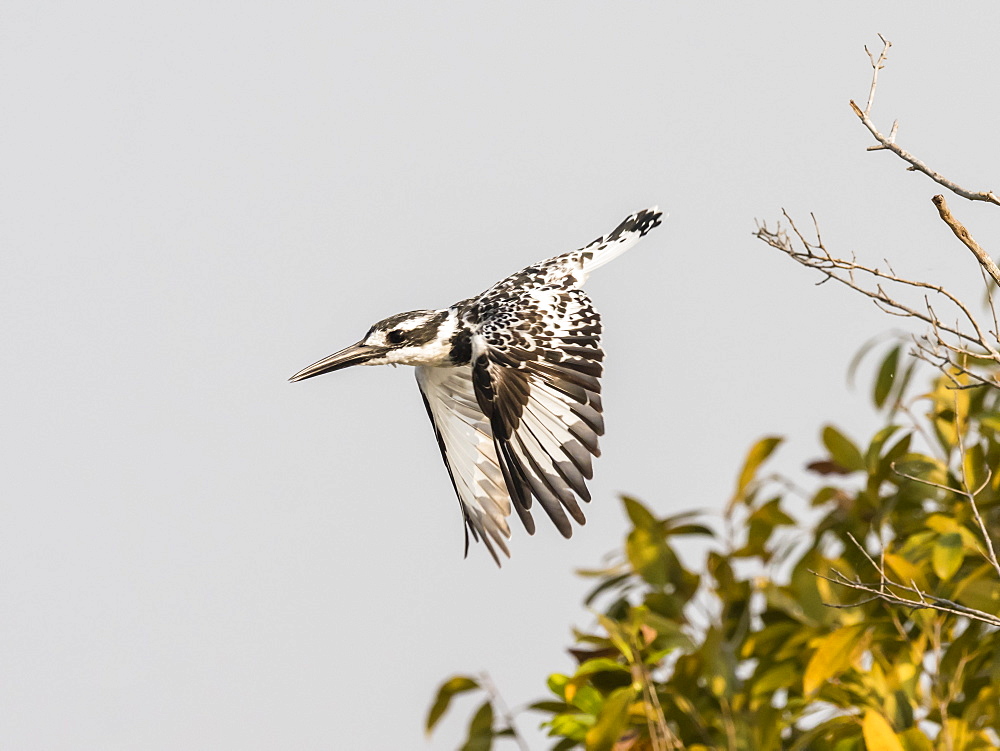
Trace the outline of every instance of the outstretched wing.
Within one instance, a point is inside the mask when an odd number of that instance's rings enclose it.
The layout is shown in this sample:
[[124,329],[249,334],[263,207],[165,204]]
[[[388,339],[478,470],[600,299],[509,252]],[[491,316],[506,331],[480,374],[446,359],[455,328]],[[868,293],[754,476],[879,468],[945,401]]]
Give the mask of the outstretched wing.
[[418,366],[416,376],[446,466],[461,505],[466,526],[466,555],[468,551],[468,536],[470,532],[476,540],[482,539],[495,561],[500,563],[494,544],[509,557],[506,539],[511,536],[507,520],[511,510],[507,489],[497,456],[492,428],[479,406],[472,385],[472,370],[467,366],[452,367],[432,367]]
[[478,332],[472,336],[472,380],[476,399],[492,430],[498,465],[516,508],[526,516],[534,496],[565,538],[573,532],[567,514],[581,524],[586,522],[577,500],[591,500],[585,481],[592,477],[591,457],[599,455],[598,438],[604,430],[600,396],[603,353],[600,347],[601,320],[583,290],[563,284],[550,284],[517,289],[480,301]]
[[577,251],[562,254],[513,274],[476,298],[455,304],[470,333],[471,367],[417,367],[417,379],[466,522],[466,551],[469,534],[483,540],[496,562],[500,562],[493,544],[508,555],[510,500],[529,533],[535,532],[530,508],[535,497],[564,537],[573,534],[569,518],[586,523],[578,502],[591,500],[586,481],[593,477],[592,457],[600,455],[598,439],[604,431],[600,393],[604,354],[600,346],[601,322],[589,298],[580,287],[591,271],[623,253],[660,222],[661,213],[655,208],[631,214],[614,230]]

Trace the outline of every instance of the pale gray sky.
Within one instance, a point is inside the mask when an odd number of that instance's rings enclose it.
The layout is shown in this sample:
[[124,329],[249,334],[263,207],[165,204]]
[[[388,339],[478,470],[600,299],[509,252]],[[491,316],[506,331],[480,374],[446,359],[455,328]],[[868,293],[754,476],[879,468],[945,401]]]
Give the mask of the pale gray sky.
[[[876,426],[865,397],[844,385],[846,362],[864,339],[892,324],[860,300],[817,280],[750,237],[754,219],[817,212],[828,244],[876,260],[889,254],[900,271],[949,279],[975,270],[932,210],[933,185],[885,154],[865,153],[870,141],[846,103],[866,95],[870,69],[861,47],[882,32],[895,42],[874,114],[884,128],[900,117],[899,142],[973,189],[998,188],[1000,112],[995,54],[1000,8],[995,2],[940,3],[374,2],[68,3],[6,0],[0,8],[0,438],[0,747],[15,749],[452,749],[467,711],[426,744],[422,720],[437,682],[454,672],[488,669],[510,704],[543,696],[546,672],[568,668],[569,624],[587,624],[577,602],[586,586],[570,574],[618,545],[625,527],[616,494],[627,490],[664,513],[723,507],[748,444],[765,432],[790,436],[776,465],[795,471],[818,451],[818,427],[829,419],[860,435]],[[671,216],[635,249],[596,274],[587,286],[605,320],[607,434],[585,526],[566,542],[543,520],[534,539],[515,531],[512,560],[499,572],[480,546],[463,561],[460,513],[409,369],[357,368],[291,386],[288,375],[358,338],[374,320],[406,309],[447,306],[533,261],[580,246],[636,210],[658,202]],[[954,207],[985,246],[1000,235],[1000,217],[987,206]]]

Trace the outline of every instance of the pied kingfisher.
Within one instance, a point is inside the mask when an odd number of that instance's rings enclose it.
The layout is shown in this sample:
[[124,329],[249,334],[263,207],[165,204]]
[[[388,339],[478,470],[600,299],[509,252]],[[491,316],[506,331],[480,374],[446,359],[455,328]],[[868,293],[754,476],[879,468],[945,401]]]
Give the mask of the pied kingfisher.
[[419,310],[397,314],[375,323],[360,341],[321,360],[290,377],[294,382],[354,365],[406,364],[416,366],[416,378],[442,454],[464,515],[467,556],[470,536],[483,541],[496,563],[501,564],[494,543],[507,557],[511,501],[529,535],[535,531],[530,509],[533,495],[564,537],[573,533],[566,512],[581,525],[586,521],[576,499],[591,500],[585,481],[593,477],[591,456],[599,456],[598,437],[605,432],[600,398],[603,352],[600,346],[601,319],[581,287],[591,272],[630,248],[661,221],[656,207],[629,216],[610,233],[581,248],[524,268],[481,293],[442,310]]

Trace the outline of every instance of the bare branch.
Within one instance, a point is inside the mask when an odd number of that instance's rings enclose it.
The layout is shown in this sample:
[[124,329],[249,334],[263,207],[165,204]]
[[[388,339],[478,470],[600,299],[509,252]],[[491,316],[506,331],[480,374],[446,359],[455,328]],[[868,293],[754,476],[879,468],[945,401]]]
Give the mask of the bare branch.
[[[831,255],[817,232],[815,239],[808,239],[785,210],[782,214],[790,231],[785,231],[780,225],[774,230],[759,221],[755,237],[781,251],[800,264],[816,270],[823,274],[822,282],[834,280],[866,296],[884,312],[892,315],[919,320],[930,326],[931,332],[924,337],[926,344],[916,341],[918,358],[922,349],[929,361],[936,360],[941,364],[953,364],[957,371],[969,374],[976,383],[999,387],[995,377],[984,378],[963,363],[966,358],[991,360],[1000,366],[1000,349],[994,332],[984,332],[972,310],[956,296],[941,286],[900,276],[887,264],[889,271],[863,265],[852,256],[850,260]],[[908,304],[887,291],[887,283],[902,288],[925,291],[922,306]],[[952,306],[961,323],[944,323],[932,304],[930,294]],[[968,385],[956,383],[956,388]]]
[[1000,269],[993,260],[973,238],[964,225],[952,215],[943,195],[936,195],[932,199],[943,221],[948,225],[959,240],[974,254],[981,265],[990,275],[996,283],[1000,285]]
[[896,144],[895,140],[898,129],[898,121],[894,121],[889,137],[884,136],[874,124],[870,116],[877,84],[878,73],[884,66],[891,43],[879,33],[879,37],[883,44],[883,50],[877,58],[865,47],[872,65],[873,71],[868,99],[863,110],[851,99],[850,104],[853,111],[877,141],[877,145],[869,147],[870,151],[887,149],[911,165],[908,170],[921,172],[934,181],[958,195],[971,201],[983,201],[1000,206],[1000,197],[991,191],[971,191],[964,188],[928,167],[925,163]]
[[888,589],[875,589],[881,585],[868,584],[856,577],[852,579],[832,568],[833,578],[816,571],[810,570],[812,574],[827,581],[871,595],[872,597],[850,605],[828,605],[832,607],[854,607],[876,599],[914,609],[931,609],[957,616],[964,617],[983,622],[996,627],[1000,627],[1000,618],[946,599],[927,594],[915,586],[910,586],[889,580],[885,583],[887,587],[893,587],[916,595],[916,599],[901,596]]
[[[869,114],[874,100],[877,84],[878,72],[883,68],[886,61],[888,50],[893,44],[884,38],[881,34],[877,34],[883,43],[883,48],[877,59],[873,55],[866,45],[865,50],[869,57],[873,70],[872,78],[868,98],[864,112],[865,116]],[[895,132],[895,126],[894,124],[893,135]]]
[[[987,477],[975,491],[968,487],[965,476],[964,461],[961,469],[963,484],[963,489],[960,490],[903,472],[897,469],[894,462],[890,466],[891,470],[897,475],[922,484],[967,498],[969,502],[981,534],[985,543],[986,551],[980,551],[1000,578],[1000,565],[987,527],[980,514],[975,496],[987,487],[992,477],[992,471],[987,467]],[[960,454],[964,458],[964,448],[961,443],[961,430],[957,430],[959,437]]]

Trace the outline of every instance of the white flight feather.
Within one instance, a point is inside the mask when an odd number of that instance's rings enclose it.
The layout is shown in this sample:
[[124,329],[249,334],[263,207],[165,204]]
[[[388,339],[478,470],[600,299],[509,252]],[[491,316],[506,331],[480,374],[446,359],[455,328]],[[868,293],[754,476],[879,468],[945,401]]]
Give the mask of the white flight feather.
[[511,511],[510,501],[497,458],[491,426],[478,407],[472,384],[470,367],[417,367],[416,372],[418,382],[429,403],[435,425],[445,445],[446,459],[455,482],[457,494],[478,533],[488,535],[507,554],[506,538],[510,538],[510,530],[507,521]]

